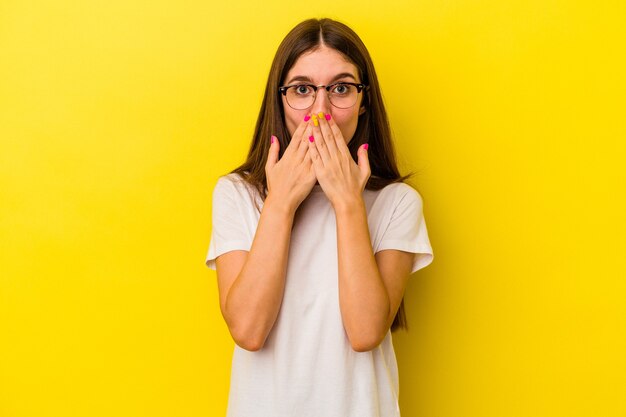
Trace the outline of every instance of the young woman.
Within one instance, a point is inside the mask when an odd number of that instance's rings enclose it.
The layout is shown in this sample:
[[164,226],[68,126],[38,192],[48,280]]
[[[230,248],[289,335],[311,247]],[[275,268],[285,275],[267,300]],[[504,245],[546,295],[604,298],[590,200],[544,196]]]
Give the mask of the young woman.
[[273,62],[248,157],[245,163],[217,181],[213,194],[213,229],[206,264],[217,272],[221,312],[236,344],[233,358],[228,413],[230,417],[339,417],[398,416],[398,375],[390,328],[404,325],[402,301],[409,274],[431,263],[433,256],[422,211],[422,198],[398,173],[388,122],[372,61],[364,44],[350,28],[331,19],[308,20],[297,25],[280,44]]

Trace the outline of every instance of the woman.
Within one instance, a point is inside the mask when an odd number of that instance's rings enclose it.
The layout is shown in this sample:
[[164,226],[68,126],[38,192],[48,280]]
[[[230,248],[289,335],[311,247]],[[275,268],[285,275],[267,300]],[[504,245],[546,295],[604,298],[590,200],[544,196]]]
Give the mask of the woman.
[[397,367],[389,328],[403,325],[402,301],[409,274],[429,264],[433,257],[423,216],[421,195],[404,182],[397,169],[387,118],[371,58],[359,37],[344,24],[328,19],[311,19],[298,24],[283,40],[274,58],[247,161],[217,182],[213,195],[213,231],[206,264],[217,271],[221,310],[235,343],[228,410],[228,416],[306,417],[399,416]]

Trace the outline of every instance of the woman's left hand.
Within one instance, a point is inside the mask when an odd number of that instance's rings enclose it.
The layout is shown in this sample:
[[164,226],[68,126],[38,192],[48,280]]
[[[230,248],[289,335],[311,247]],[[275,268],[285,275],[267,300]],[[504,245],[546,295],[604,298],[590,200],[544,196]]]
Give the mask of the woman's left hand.
[[[354,161],[339,128],[332,118],[327,119],[321,114],[313,117],[310,122],[313,129],[313,135],[309,139],[309,153],[313,162],[313,167],[319,184],[335,209],[361,201],[363,191],[371,173],[367,152],[367,144],[361,145],[357,152],[358,164]],[[318,127],[313,121],[317,117]]]

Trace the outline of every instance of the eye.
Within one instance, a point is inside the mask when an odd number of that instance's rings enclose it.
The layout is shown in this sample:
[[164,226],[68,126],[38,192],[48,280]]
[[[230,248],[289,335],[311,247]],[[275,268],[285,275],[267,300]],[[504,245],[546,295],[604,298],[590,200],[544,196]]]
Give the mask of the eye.
[[333,93],[336,94],[340,95],[344,95],[348,94],[353,86],[349,84],[343,84],[339,83],[334,86],[332,90]]
[[305,95],[312,94],[313,90],[310,86],[305,84],[301,84],[294,87],[294,90],[296,94],[301,95]]

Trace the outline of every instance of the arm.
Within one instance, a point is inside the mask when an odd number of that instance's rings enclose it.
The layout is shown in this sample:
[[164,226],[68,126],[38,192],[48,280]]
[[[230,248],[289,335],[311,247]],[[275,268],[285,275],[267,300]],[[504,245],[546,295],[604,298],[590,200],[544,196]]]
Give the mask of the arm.
[[243,349],[254,351],[261,349],[278,315],[284,291],[286,269],[291,231],[295,211],[268,196],[263,207],[253,242],[250,251],[232,251],[219,256],[216,260],[221,312],[234,340]]
[[414,257],[413,253],[396,250],[384,250],[377,253],[375,258],[372,250],[365,207],[362,194],[371,172],[367,152],[368,147],[363,145],[357,150],[358,164],[354,162],[340,129],[331,117],[320,117],[319,121],[313,116],[314,124],[313,131],[314,141],[310,143],[309,149],[316,174],[322,188],[331,202],[335,211],[337,226],[339,289],[340,309],[345,330],[354,350],[365,351],[373,349],[382,341],[391,325],[402,299]]
[[353,349],[357,351],[368,351],[378,346],[386,335],[395,317],[405,290],[414,257],[413,253],[396,250],[384,250],[373,254],[367,221],[365,206],[363,200],[359,198],[350,203],[336,207],[339,280],[339,292],[340,308],[345,329]]
[[221,311],[234,341],[241,347],[247,350],[254,351],[262,348],[278,316],[284,292],[286,271],[292,226],[296,209],[310,192],[315,182],[315,176],[308,153],[307,125],[303,121],[296,131],[279,162],[279,141],[273,139],[265,168],[268,186],[268,195],[265,200],[250,251],[231,251],[217,257],[216,264]]

